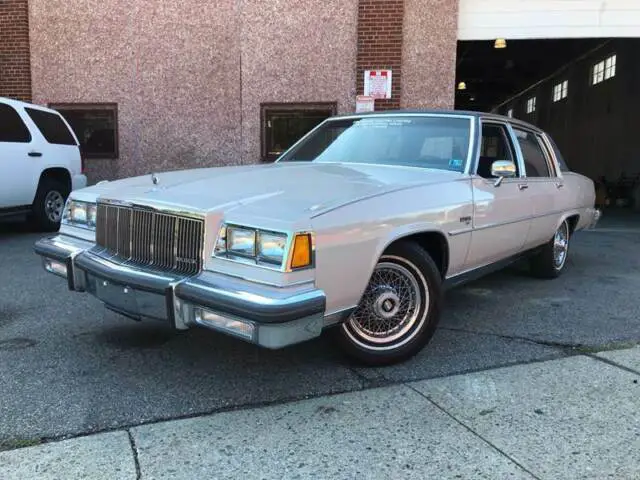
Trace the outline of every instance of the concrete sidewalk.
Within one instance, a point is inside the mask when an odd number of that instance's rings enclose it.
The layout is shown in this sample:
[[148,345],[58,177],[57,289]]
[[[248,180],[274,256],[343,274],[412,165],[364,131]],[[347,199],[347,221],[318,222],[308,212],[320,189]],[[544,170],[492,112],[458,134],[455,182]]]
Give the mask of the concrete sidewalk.
[[640,479],[640,346],[630,349],[584,355],[307,400],[299,402],[165,422],[45,444],[0,453],[0,475],[1,479],[205,479],[223,478],[244,479],[479,479]]

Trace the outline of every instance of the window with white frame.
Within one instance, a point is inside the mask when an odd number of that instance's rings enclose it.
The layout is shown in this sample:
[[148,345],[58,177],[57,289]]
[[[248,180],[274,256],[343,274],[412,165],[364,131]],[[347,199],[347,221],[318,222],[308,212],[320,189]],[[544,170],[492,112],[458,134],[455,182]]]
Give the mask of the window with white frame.
[[605,62],[603,61],[595,64],[592,68],[592,84],[594,85],[599,83],[603,81],[604,79],[604,66]]
[[616,72],[616,56],[615,54],[595,64],[592,68],[592,84],[595,85],[602,82],[615,76]]
[[527,114],[529,114],[535,112],[536,108],[536,97],[532,97],[528,99],[526,105],[526,110]]
[[553,88],[553,102],[557,102],[567,97],[568,93],[568,80],[564,80],[563,82],[556,84]]
[[616,73],[616,55],[611,56],[605,60],[605,64],[604,75],[605,80],[614,77]]

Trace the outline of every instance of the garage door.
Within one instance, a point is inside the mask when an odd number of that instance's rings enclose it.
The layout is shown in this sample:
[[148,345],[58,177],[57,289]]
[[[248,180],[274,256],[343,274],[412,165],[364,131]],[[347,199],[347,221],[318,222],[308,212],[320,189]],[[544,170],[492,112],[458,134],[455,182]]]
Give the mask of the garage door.
[[482,40],[499,38],[514,39],[613,37],[640,37],[640,0],[459,0],[459,21],[458,36],[459,40]]

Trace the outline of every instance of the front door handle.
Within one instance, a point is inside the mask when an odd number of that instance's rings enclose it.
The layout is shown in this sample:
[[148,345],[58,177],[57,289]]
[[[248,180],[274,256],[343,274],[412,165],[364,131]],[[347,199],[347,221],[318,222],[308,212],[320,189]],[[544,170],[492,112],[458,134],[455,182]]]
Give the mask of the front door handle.
[[529,187],[528,184],[518,184],[518,188],[521,190],[524,190],[528,188]]
[[35,151],[32,151],[28,153],[28,156],[33,157],[41,157],[43,153]]
[[560,182],[558,182],[557,181],[556,186],[558,189],[560,188],[563,188],[564,186],[564,184]]

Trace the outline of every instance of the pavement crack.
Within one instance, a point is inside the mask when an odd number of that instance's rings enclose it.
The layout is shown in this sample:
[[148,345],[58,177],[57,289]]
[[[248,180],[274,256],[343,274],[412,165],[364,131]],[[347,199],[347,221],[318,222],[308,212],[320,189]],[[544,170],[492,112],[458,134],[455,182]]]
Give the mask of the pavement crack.
[[584,355],[609,365],[623,370],[636,375],[640,376],[640,372],[634,369],[618,363],[609,359],[601,357],[595,354],[591,353],[584,353]]
[[449,327],[441,327],[439,329],[478,335],[491,336],[505,339],[522,341],[538,345],[566,349],[574,350],[582,347],[584,345],[559,342],[548,341],[542,340],[537,340],[521,336],[500,334],[489,332],[485,332]]
[[515,459],[499,447],[464,423],[429,397],[407,383],[404,383],[404,385],[422,397],[435,407],[446,415],[459,425],[476,437],[510,461],[533,478],[537,480],[541,480],[541,478],[536,475]]
[[130,429],[126,430],[128,436],[129,442],[132,452],[135,467],[136,475],[136,480],[141,480],[141,470],[138,455],[138,451],[136,443],[132,433]]

